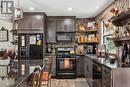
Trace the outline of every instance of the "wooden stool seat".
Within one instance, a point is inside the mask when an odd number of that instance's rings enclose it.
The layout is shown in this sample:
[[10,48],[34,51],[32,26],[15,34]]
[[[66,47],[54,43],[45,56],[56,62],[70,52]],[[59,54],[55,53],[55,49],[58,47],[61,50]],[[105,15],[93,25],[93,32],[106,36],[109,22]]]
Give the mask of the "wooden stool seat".
[[39,78],[40,74],[36,72],[35,72],[31,74],[27,81],[27,83],[28,87],[38,87],[39,82]]
[[50,59],[47,65],[47,67],[44,67],[41,72],[39,81],[39,85],[40,87],[46,85],[48,86],[46,87],[51,87],[51,71],[52,63],[52,59]]

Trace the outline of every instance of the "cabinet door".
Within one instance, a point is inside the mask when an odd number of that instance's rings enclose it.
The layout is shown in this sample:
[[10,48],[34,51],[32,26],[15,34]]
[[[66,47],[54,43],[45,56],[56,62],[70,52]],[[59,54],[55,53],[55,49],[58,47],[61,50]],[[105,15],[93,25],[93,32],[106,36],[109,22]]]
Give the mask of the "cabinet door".
[[22,18],[24,19],[19,20],[19,24],[18,27],[20,30],[23,29],[21,30],[26,29],[30,29],[31,28],[31,24],[29,18],[27,17]]
[[62,19],[57,19],[56,24],[57,31],[64,31],[64,20]]
[[58,19],[57,22],[57,31],[63,31],[70,32],[75,30],[75,20],[73,19]]
[[93,64],[92,60],[88,59],[87,58],[86,70],[86,74],[87,78],[92,79],[93,70],[93,66],[92,68]]
[[85,78],[88,83],[90,86],[91,87],[93,87],[92,76],[93,75],[92,71],[93,73],[92,68],[92,64],[93,64],[92,60],[85,56],[84,61],[84,72]]
[[65,19],[64,22],[64,29],[67,31],[74,31],[75,29],[75,23],[74,19]]
[[43,29],[43,15],[36,14],[34,15],[29,16],[30,22],[31,23],[32,23],[31,27],[32,25],[32,29],[39,29],[37,30],[42,29]]
[[111,69],[108,68],[104,66],[102,66],[102,87],[111,87]]
[[52,66],[52,72],[51,70],[52,77],[56,77],[56,57],[54,55]]
[[47,25],[47,42],[56,42],[56,20],[48,20]]
[[43,15],[35,14],[31,13],[33,14],[26,14],[25,12],[24,17],[24,18],[20,20],[19,21],[19,29],[23,29],[21,30],[26,29],[24,30],[32,29],[39,30],[43,30],[44,26],[43,25]]
[[76,68],[77,74],[77,76],[83,76],[84,74],[84,68],[83,63],[84,65],[84,56],[78,56],[76,64],[77,70]]

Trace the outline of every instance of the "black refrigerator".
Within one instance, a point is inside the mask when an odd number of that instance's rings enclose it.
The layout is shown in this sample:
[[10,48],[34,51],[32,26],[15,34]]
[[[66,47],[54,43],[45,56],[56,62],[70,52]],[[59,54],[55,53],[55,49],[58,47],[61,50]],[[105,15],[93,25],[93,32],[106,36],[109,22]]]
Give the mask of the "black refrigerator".
[[25,33],[27,34],[22,33],[24,34],[19,34],[18,37],[18,47],[19,59],[43,59],[43,34],[37,33],[29,34]]

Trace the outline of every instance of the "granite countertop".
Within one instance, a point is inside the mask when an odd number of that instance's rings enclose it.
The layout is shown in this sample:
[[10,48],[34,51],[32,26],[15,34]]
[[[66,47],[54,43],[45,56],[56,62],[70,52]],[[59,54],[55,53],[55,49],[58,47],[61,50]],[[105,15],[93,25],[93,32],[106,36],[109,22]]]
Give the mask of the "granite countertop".
[[45,56],[56,56],[56,54],[54,53],[45,53]]
[[96,62],[103,65],[108,67],[109,68],[113,69],[116,68],[121,68],[119,65],[117,60],[115,60],[115,63],[110,63],[110,59],[109,61],[106,57],[106,59],[102,57],[100,57],[100,58],[93,54],[88,54],[84,55],[91,59],[95,62]]

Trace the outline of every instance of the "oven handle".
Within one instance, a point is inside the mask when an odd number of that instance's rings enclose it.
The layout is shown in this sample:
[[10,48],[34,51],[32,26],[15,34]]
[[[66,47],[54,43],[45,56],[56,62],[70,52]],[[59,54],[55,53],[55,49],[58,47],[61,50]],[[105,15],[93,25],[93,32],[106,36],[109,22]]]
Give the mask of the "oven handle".
[[[77,60],[74,58],[69,58],[69,60]],[[60,60],[63,59],[64,60],[66,58],[56,58]]]

